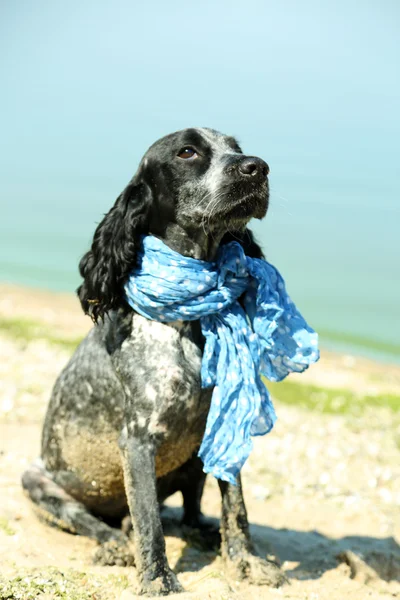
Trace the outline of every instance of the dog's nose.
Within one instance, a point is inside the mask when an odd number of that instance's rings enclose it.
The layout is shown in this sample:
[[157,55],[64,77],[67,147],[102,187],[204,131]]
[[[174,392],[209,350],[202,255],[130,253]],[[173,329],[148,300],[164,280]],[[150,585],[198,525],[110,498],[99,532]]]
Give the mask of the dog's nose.
[[269,172],[269,168],[266,162],[259,158],[253,157],[247,157],[239,163],[239,170],[242,175],[249,176],[261,176],[266,177]]

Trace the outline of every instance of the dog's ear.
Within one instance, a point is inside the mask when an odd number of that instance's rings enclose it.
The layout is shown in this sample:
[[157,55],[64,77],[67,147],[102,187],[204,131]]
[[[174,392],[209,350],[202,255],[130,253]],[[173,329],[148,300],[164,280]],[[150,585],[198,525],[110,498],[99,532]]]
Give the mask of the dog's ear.
[[262,259],[265,258],[262,250],[260,246],[257,242],[251,230],[247,228],[243,230],[225,234],[222,240],[221,244],[225,244],[230,242],[235,241],[239,242],[242,246],[246,255],[252,258],[258,258]]
[[113,206],[100,223],[95,232],[91,248],[82,258],[79,265],[80,273],[84,280],[77,292],[83,309],[96,323],[99,318],[103,319],[106,313],[111,310],[116,309],[123,304],[123,286],[126,279],[136,262],[136,254],[141,235],[148,233],[150,211],[152,200],[152,193],[148,185],[144,182],[134,178],[118,198]]

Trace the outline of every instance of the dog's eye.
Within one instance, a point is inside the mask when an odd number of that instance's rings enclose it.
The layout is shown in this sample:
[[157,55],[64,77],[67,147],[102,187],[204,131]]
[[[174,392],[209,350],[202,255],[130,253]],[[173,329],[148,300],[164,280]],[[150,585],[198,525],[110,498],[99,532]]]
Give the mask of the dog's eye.
[[189,147],[185,147],[179,151],[178,156],[179,158],[186,159],[193,159],[197,157],[198,155],[197,153],[193,148]]

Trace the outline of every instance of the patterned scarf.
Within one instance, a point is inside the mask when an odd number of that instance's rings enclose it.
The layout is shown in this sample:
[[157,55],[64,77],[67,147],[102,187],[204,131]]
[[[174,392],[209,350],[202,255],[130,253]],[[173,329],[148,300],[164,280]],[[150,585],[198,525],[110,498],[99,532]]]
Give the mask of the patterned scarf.
[[202,387],[214,387],[204,436],[199,452],[205,471],[223,480],[236,484],[236,477],[252,449],[251,436],[267,434],[274,425],[276,417],[269,393],[261,379],[261,374],[273,381],[280,381],[292,372],[301,372],[319,359],[318,336],[308,325],[286,292],[284,282],[278,271],[265,260],[247,257],[239,243],[231,242],[220,247],[216,261],[208,262],[183,256],[172,250],[160,240],[152,236],[144,236],[138,258],[138,266],[132,272],[125,286],[126,298],[129,304],[136,312],[149,319],[163,322],[199,320],[205,340],[201,371]]

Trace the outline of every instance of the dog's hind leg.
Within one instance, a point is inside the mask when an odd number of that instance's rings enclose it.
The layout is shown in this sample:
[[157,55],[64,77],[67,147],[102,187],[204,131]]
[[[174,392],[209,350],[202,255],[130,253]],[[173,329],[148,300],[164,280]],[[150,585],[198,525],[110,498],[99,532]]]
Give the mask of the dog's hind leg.
[[114,540],[124,544],[128,541],[126,536],[119,530],[111,527],[90,513],[84,504],[76,500],[54,481],[52,473],[46,470],[42,460],[38,459],[31,464],[22,476],[22,484],[23,488],[33,502],[38,513],[46,522],[67,531],[92,538],[101,543],[109,542]]

